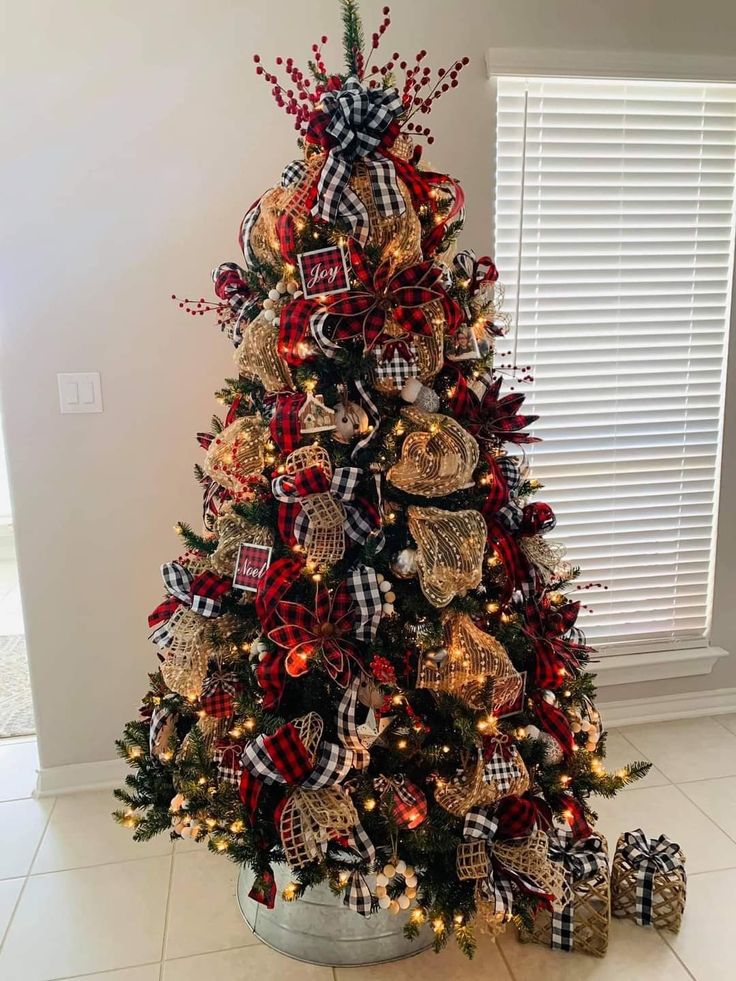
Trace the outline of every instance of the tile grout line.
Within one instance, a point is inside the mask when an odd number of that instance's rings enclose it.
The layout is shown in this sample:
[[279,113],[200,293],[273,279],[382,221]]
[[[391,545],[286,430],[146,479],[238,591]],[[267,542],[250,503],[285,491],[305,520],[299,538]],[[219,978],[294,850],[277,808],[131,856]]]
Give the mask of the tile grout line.
[[159,981],[163,981],[165,965],[165,955],[168,936],[169,921],[171,908],[171,896],[173,883],[176,848],[172,845],[170,861],[169,878],[165,908],[164,924],[161,947],[161,954],[159,970]]
[[698,802],[689,797],[679,785],[676,785],[679,792],[709,821],[725,835],[730,840],[736,845],[736,838],[723,827],[719,824],[717,820],[709,815],[698,803]]
[[[641,749],[630,739],[625,735],[621,729],[615,731],[632,749],[635,753],[639,753],[645,755],[645,762],[649,762],[664,778],[667,785],[674,785],[674,783],[662,769],[653,760],[649,759],[648,755]],[[631,790],[642,789],[652,789],[639,786],[634,781],[627,789]]]
[[[2,941],[0,941],[0,952],[1,952],[9,935],[18,909],[25,892],[30,876],[28,871],[23,877],[23,883],[19,892],[8,921]],[[48,814],[44,827],[30,861],[28,868],[32,868],[48,829],[49,824],[57,803],[58,798],[54,798]]]
[[70,975],[66,975],[53,979],[53,981],[84,981],[85,978],[96,977],[99,975],[114,974],[123,971],[133,970],[140,968],[159,965],[159,961],[149,961],[122,968],[107,968],[100,971],[96,971],[92,973]]
[[109,861],[97,862],[92,862],[82,865],[77,865],[60,868],[49,869],[41,871],[27,873],[27,877],[32,879],[48,875],[55,875],[63,872],[82,871],[86,869],[99,868],[106,867],[112,865],[129,864],[154,859],[170,857],[173,851],[171,852],[165,852],[155,855],[145,855]]

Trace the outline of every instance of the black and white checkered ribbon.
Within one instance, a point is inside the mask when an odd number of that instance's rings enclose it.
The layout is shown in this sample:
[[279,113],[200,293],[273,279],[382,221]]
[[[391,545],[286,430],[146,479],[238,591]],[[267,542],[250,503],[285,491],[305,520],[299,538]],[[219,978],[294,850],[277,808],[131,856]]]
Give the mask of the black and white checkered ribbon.
[[648,839],[641,828],[623,834],[623,843],[619,847],[619,852],[630,866],[637,871],[635,920],[640,925],[650,925],[652,921],[652,906],[655,884],[655,876],[662,872],[670,872],[680,869],[685,876],[681,847],[662,835],[655,839]]
[[[417,377],[419,373],[418,355],[415,344],[411,341],[403,342],[399,344],[390,343],[380,348],[376,353],[376,377],[383,381],[391,381],[400,390],[409,378]],[[413,359],[408,360],[402,352],[402,348],[409,352]],[[387,350],[389,354],[384,354]]]
[[358,608],[357,625],[355,631],[355,635],[359,640],[369,642],[374,641],[380,621],[382,609],[382,595],[380,591],[377,573],[373,567],[360,564],[350,571],[347,578],[348,588]]
[[[480,883],[480,890],[483,898],[494,903],[496,914],[506,914],[510,916],[513,910],[513,890],[511,880],[505,876],[500,865],[495,868],[491,859],[489,863],[489,870],[487,878]],[[477,808],[467,812],[464,820],[463,835],[464,839],[485,839],[489,852],[489,859],[493,846],[493,841],[498,830],[498,818],[486,808]]]
[[286,188],[298,182],[302,178],[306,171],[306,163],[302,160],[296,159],[287,164],[283,169],[280,182],[282,187]]
[[392,161],[376,152],[388,127],[403,110],[401,98],[396,88],[368,90],[354,77],[350,77],[338,92],[325,94],[322,101],[324,110],[330,117],[325,129],[335,142],[326,157],[317,186],[317,200],[312,212],[330,225],[343,220],[354,237],[363,244],[368,240],[370,223],[366,206],[348,185],[354,164],[359,159],[365,166],[371,182],[374,201],[378,214],[382,217],[404,214],[406,204],[398,186],[395,168]]
[[[312,771],[299,785],[304,790],[314,790],[340,783],[347,775],[353,764],[353,752],[343,747],[326,741],[319,744]],[[264,745],[265,736],[259,736],[247,743],[243,749],[242,760],[244,768],[267,784],[287,784],[286,780],[275,765]]]
[[494,783],[498,791],[505,793],[516,779],[520,776],[522,771],[519,762],[519,756],[515,749],[505,749],[501,742],[497,742],[490,759],[485,763],[483,773],[484,782],[488,784]]
[[358,705],[358,693],[360,686],[360,677],[355,677],[345,691],[338,706],[337,713],[337,735],[343,746],[352,751],[354,768],[361,770],[366,768],[370,762],[370,754],[361,741],[358,735],[358,723],[357,719]]
[[258,264],[258,259],[250,241],[251,232],[260,214],[260,199],[245,215],[242,222],[240,235],[245,263],[247,269],[251,269]]
[[512,532],[516,531],[520,526],[523,516],[523,508],[513,501],[510,501],[495,513],[494,517],[503,527]]
[[171,696],[165,696],[158,705],[154,707],[151,716],[149,734],[149,747],[152,755],[156,754],[159,750],[167,748],[157,745],[166,728],[176,716],[175,710]]
[[[345,906],[365,917],[371,913],[373,905],[373,898],[370,888],[363,872],[357,869],[351,872],[343,902]],[[370,867],[375,861],[376,855],[375,848],[372,841],[359,821],[352,830],[348,838],[348,846],[359,855],[363,863]]]
[[[580,882],[600,873],[606,873],[608,869],[608,860],[602,839],[596,834],[575,841],[570,828],[559,828],[551,835],[548,855],[550,860],[562,864],[567,884],[572,892],[575,883]],[[573,950],[574,938],[574,901],[569,902],[557,901],[553,903],[551,926],[551,948],[569,951]]]
[[166,590],[169,594],[179,600],[182,605],[172,612],[170,616],[151,633],[149,639],[159,647],[168,647],[172,643],[178,621],[183,617],[187,608],[204,617],[211,618],[219,616],[222,611],[221,599],[197,593],[192,593],[191,588],[194,578],[191,572],[178,562],[162,563],[161,572]]
[[[346,536],[356,544],[362,545],[374,531],[374,527],[363,515],[360,508],[351,503],[353,499],[363,472],[359,467],[342,467],[335,470],[330,483],[330,493],[344,505],[346,515],[344,529]],[[294,522],[294,536],[301,545],[306,541],[309,519],[304,511],[301,509]],[[283,478],[276,478],[273,483],[273,492],[277,499],[298,504],[300,498],[283,490]]]

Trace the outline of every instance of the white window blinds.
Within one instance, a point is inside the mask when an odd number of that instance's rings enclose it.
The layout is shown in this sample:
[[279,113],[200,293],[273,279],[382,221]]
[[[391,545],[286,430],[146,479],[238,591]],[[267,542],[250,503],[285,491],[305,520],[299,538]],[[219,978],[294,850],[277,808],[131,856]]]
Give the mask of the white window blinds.
[[524,407],[541,415],[533,431],[545,441],[529,449],[534,476],[547,485],[543,496],[556,510],[559,524],[552,536],[567,544],[569,560],[581,566],[581,581],[601,582],[609,588],[587,594],[595,615],[580,620],[590,640],[604,650],[652,650],[703,643],[707,640],[717,500],[723,394],[734,244],[734,176],[736,163],[736,87],[731,85],[588,79],[498,78],[495,242],[496,258],[516,333],[509,338],[517,364],[531,364],[535,378]]

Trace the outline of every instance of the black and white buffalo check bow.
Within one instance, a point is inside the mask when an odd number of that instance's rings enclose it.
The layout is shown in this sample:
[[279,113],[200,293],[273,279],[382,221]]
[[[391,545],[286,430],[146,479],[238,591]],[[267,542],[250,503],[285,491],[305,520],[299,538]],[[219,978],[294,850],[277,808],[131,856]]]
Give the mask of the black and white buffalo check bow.
[[348,185],[355,161],[361,160],[369,173],[376,209],[381,217],[403,214],[406,206],[398,186],[395,168],[391,160],[377,152],[388,128],[403,110],[401,98],[396,88],[368,90],[356,77],[350,77],[339,91],[325,94],[322,99],[325,119],[324,130],[331,143],[317,186],[317,200],[312,213],[331,225],[342,219],[356,238],[363,244],[367,241],[370,226],[368,213],[364,204]]
[[150,628],[155,628],[150,638],[158,647],[167,647],[171,645],[176,623],[185,608],[189,608],[195,613],[207,618],[213,618],[222,614],[222,598],[231,588],[231,580],[216,576],[213,572],[206,570],[195,575],[179,562],[171,562],[161,565],[162,577],[168,596],[149,616],[148,620]]
[[[570,828],[560,828],[550,836],[549,855],[550,860],[562,864],[571,895],[575,883],[585,880],[600,873],[608,873],[608,858],[603,841],[599,835],[593,835],[575,840]],[[569,951],[573,950],[574,934],[574,903],[572,899],[568,903],[563,900],[553,903],[551,927],[551,948]]]
[[494,783],[497,789],[502,793],[508,791],[514,780],[521,776],[522,771],[518,752],[512,747],[500,740],[496,740],[489,759],[485,762],[483,772],[484,782],[489,784]]
[[655,839],[648,839],[641,828],[623,834],[623,843],[619,845],[619,852],[630,866],[637,871],[635,920],[640,925],[650,925],[652,921],[652,906],[655,884],[655,876],[661,872],[671,872],[682,868],[683,879],[685,875],[683,855],[679,845],[669,840],[664,834]]

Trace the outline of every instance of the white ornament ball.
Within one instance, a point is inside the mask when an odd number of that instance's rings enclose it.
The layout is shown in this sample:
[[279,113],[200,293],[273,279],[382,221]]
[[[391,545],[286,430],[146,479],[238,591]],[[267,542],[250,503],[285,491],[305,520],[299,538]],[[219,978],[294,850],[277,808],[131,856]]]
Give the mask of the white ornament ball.
[[413,548],[406,548],[399,551],[390,564],[392,569],[400,578],[411,578],[417,574],[417,550]]

